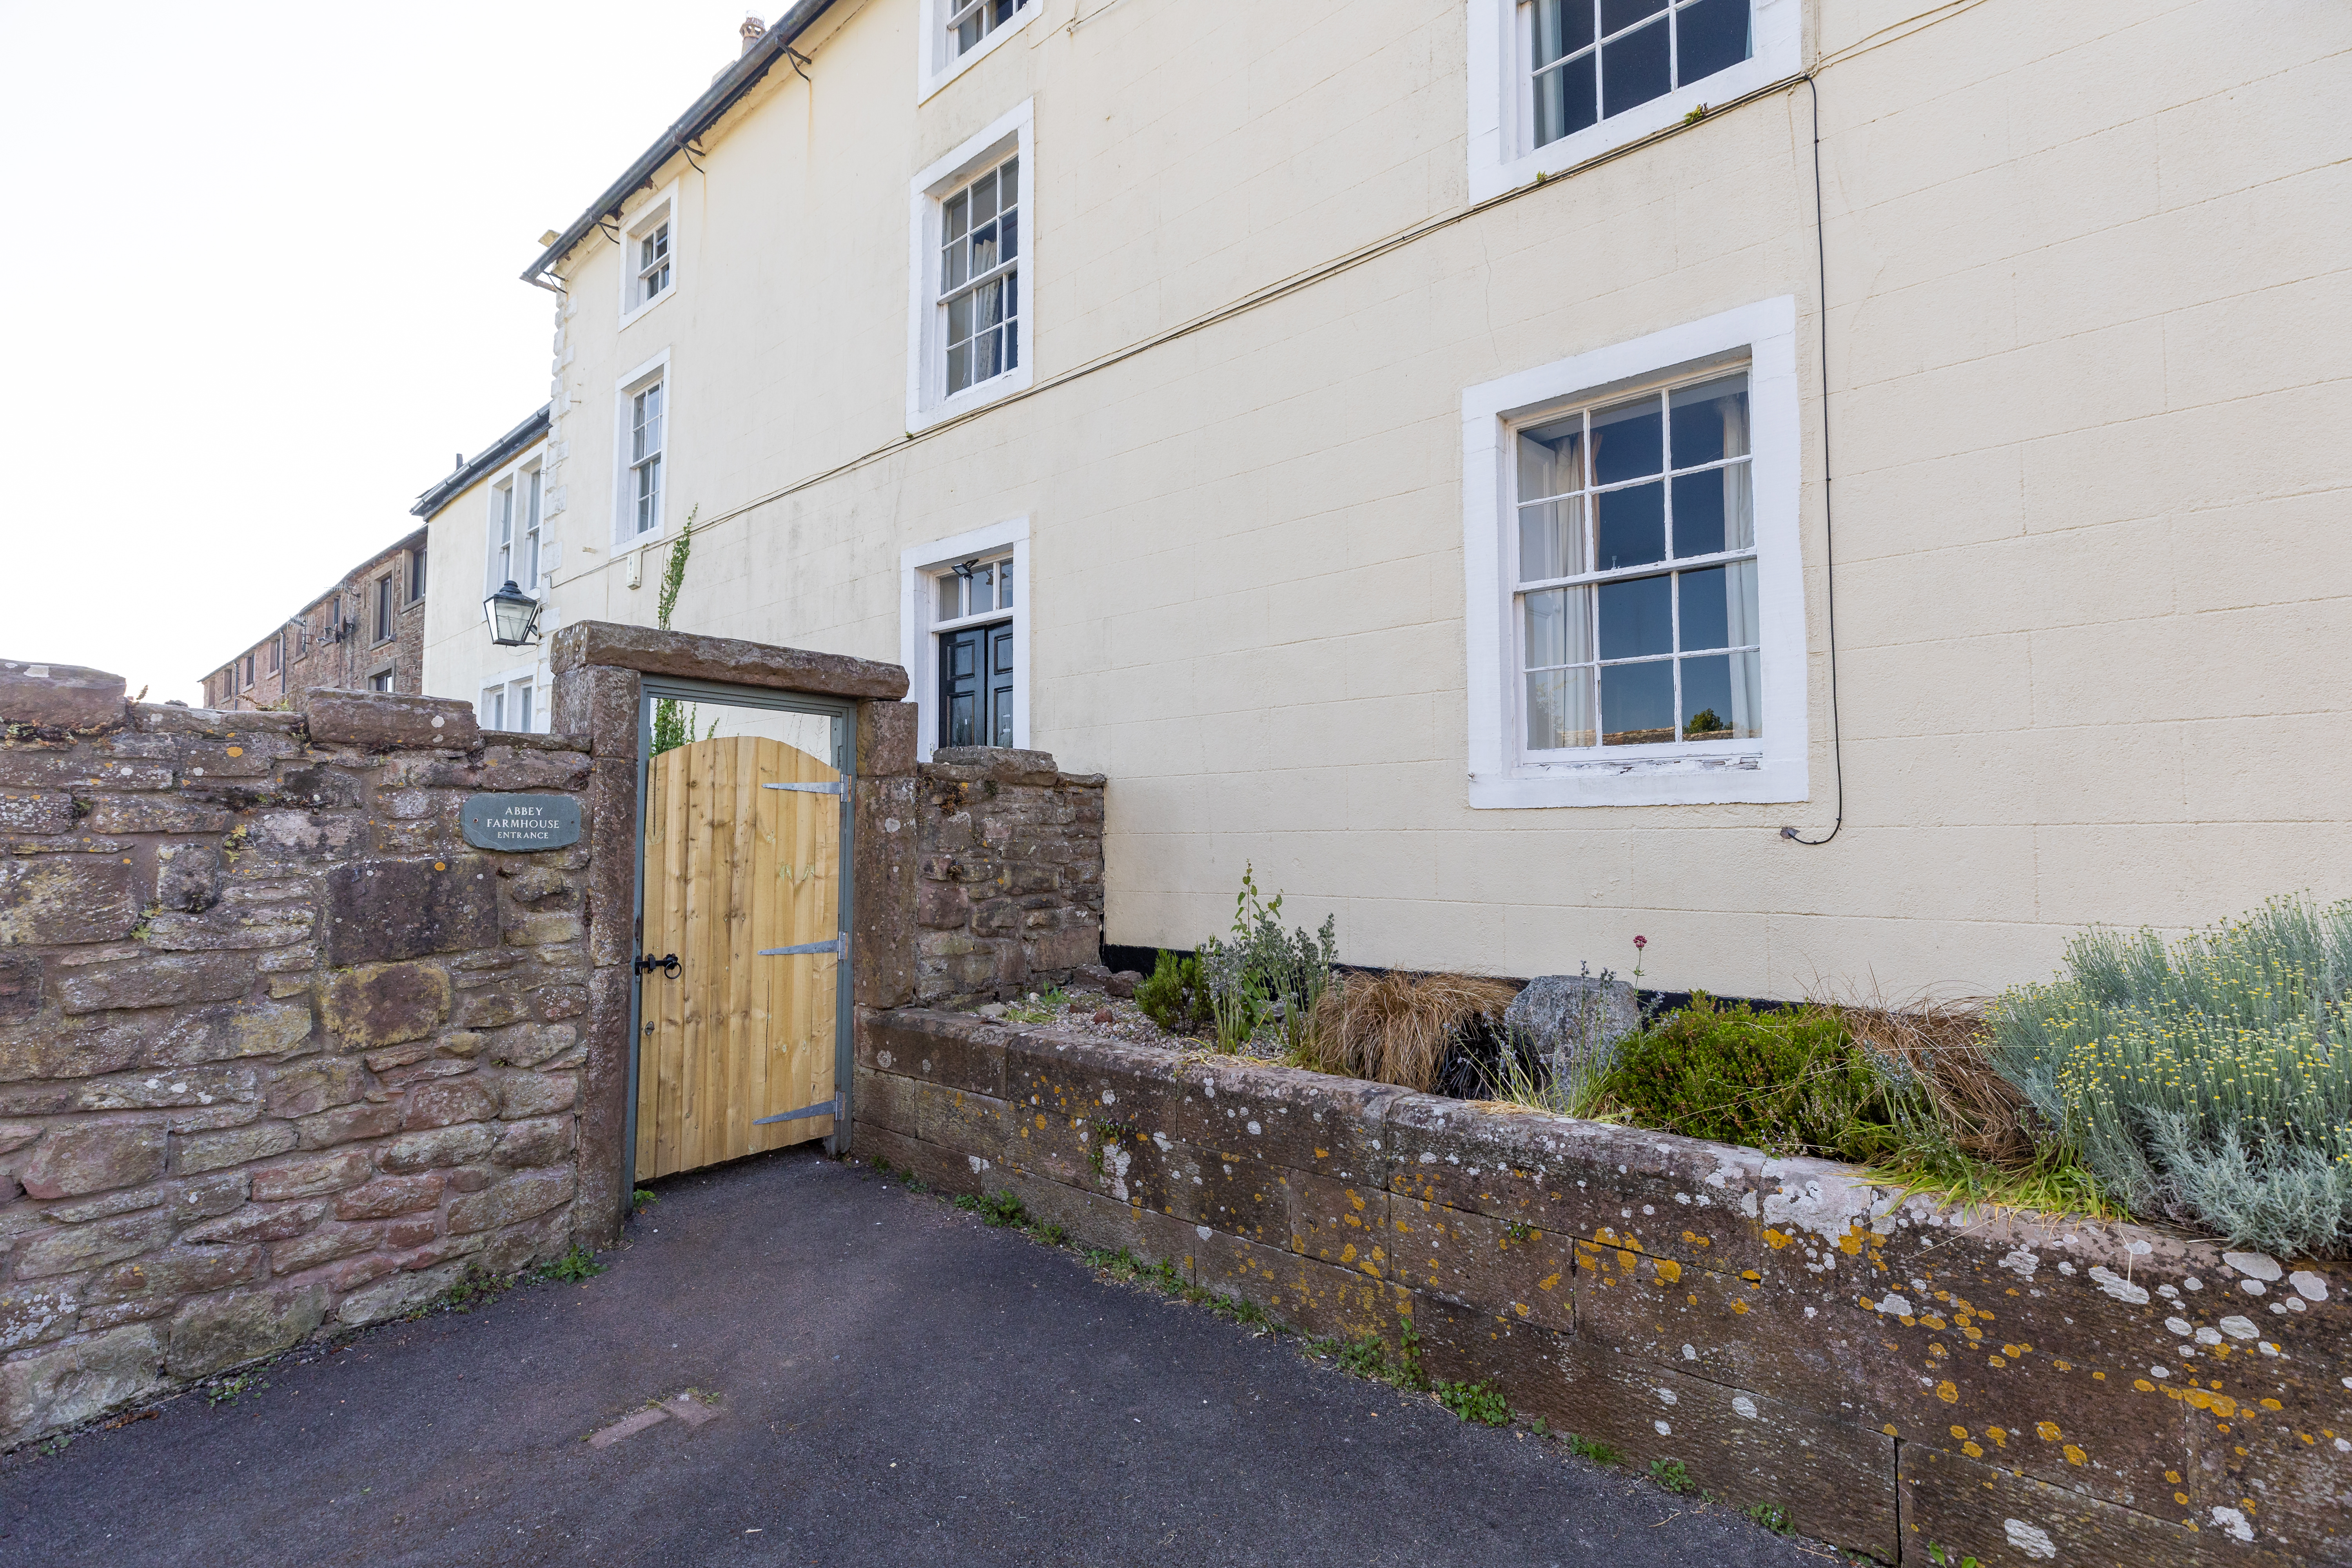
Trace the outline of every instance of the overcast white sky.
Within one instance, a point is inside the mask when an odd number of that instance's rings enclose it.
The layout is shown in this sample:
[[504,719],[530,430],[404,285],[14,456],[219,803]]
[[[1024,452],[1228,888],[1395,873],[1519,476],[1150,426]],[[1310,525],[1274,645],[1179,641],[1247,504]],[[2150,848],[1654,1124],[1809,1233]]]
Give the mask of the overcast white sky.
[[520,280],[541,233],[575,218],[735,56],[744,0],[411,1],[399,6],[269,4],[127,7],[0,0],[0,140],[16,164],[9,237],[0,249],[6,375],[0,384],[11,476],[0,493],[0,655],[119,671],[152,700],[199,700],[202,677],[410,528],[414,498],[547,399],[553,297]]

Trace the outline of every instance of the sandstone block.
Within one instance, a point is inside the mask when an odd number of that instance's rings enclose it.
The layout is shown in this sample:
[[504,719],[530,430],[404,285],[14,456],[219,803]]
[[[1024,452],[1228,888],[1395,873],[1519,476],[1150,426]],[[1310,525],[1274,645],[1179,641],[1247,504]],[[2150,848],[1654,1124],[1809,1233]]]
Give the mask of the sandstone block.
[[218,1245],[279,1241],[303,1233],[322,1218],[329,1209],[326,1201],[313,1198],[282,1203],[257,1203],[185,1229],[179,1239],[191,1245]]
[[0,721],[41,728],[54,728],[87,734],[121,728],[129,722],[124,678],[85,667],[0,660]]
[[163,1384],[163,1340],[155,1325],[122,1327],[0,1364],[0,1448],[6,1448],[46,1434],[69,1428],[147,1395]]
[[375,858],[333,868],[323,879],[327,963],[337,967],[419,958],[432,953],[497,945],[499,935],[495,879],[487,858],[473,854],[431,858]]
[[191,1174],[240,1165],[295,1149],[299,1141],[295,1127],[286,1122],[270,1121],[226,1131],[193,1135],[181,1139],[177,1153],[179,1173]]
[[[907,693],[908,676],[899,666],[838,655],[600,621],[580,621],[562,627],[551,641],[551,668],[558,676],[598,666],[733,683],[896,702]],[[584,727],[560,704],[554,717],[569,731]]]
[[71,795],[62,792],[15,791],[0,790],[0,832],[41,836],[60,835],[71,832],[76,821]]
[[1304,1171],[1344,1183],[1382,1182],[1390,1162],[1380,1145],[1383,1110],[1404,1092],[1393,1088],[1287,1068],[1217,1065],[1186,1076],[1171,1135],[1203,1150]]
[[274,1070],[269,1079],[266,1102],[272,1114],[287,1117],[302,1117],[356,1101],[366,1092],[367,1074],[362,1064],[345,1057],[320,1058]]
[[578,1016],[588,1009],[588,994],[585,987],[569,985],[538,987],[530,993],[537,1016],[542,1021],[556,1021]]
[[445,1179],[438,1172],[404,1177],[383,1177],[341,1194],[334,1202],[337,1217],[351,1220],[384,1218],[434,1207],[439,1201]]
[[910,1010],[886,1013],[860,1012],[856,1033],[856,1062],[877,1071],[914,1078],[947,1088],[1003,1099],[1007,1098],[1006,1047],[1013,1031],[968,1016]]
[[192,1303],[179,1310],[171,1326],[167,1366],[174,1377],[200,1377],[289,1348],[316,1330],[323,1320],[327,1302],[324,1288],[313,1286],[293,1289],[244,1291]]
[[163,1173],[166,1142],[165,1127],[154,1121],[104,1121],[56,1128],[49,1132],[17,1175],[26,1191],[35,1198],[52,1199],[105,1191],[154,1180]]
[[146,1040],[137,1028],[92,1026],[95,1021],[83,1021],[79,1027],[29,1029],[19,1033],[0,1034],[0,1081],[76,1079],[115,1071],[139,1059]]
[[100,1271],[85,1286],[85,1300],[96,1304],[148,1297],[178,1297],[205,1292],[252,1280],[259,1272],[263,1253],[258,1246],[177,1247]]
[[468,1163],[487,1157],[494,1144],[492,1130],[479,1124],[466,1124],[401,1134],[378,1148],[376,1165],[386,1173],[407,1173]]
[[80,1300],[69,1283],[55,1283],[46,1286],[27,1284],[0,1291],[0,1353],[63,1336],[74,1327]]
[[504,939],[509,945],[533,946],[561,943],[577,940],[584,934],[585,925],[577,914],[562,911],[524,913],[510,919],[504,932]]
[[[36,954],[0,952],[0,1026],[26,1022],[39,1013],[43,996],[43,966]],[[0,1080],[7,1078],[7,1046],[0,1043]]]
[[314,742],[348,744],[379,752],[415,747],[467,751],[479,744],[480,733],[471,703],[457,700],[373,691],[314,689],[305,693],[297,704]]
[[572,1050],[578,1043],[578,1031],[570,1024],[526,1025],[512,1026],[497,1033],[488,1053],[489,1060],[519,1068],[535,1067]]
[[413,1272],[397,1274],[355,1290],[344,1298],[335,1310],[336,1321],[350,1326],[362,1326],[399,1317],[442,1296],[463,1277],[465,1264],[460,1258]]
[[1405,1285],[1462,1305],[1564,1332],[1575,1329],[1576,1248],[1574,1238],[1546,1232],[1521,1222],[1510,1222],[1398,1196],[1388,1208],[1396,1267],[1393,1277]]
[[524,1020],[529,1016],[529,1011],[521,997],[510,989],[502,987],[470,992],[458,1001],[455,1020],[457,1025],[468,1030],[483,1030],[499,1027]]
[[327,1029],[341,1038],[347,1049],[364,1050],[428,1037],[440,1027],[452,1006],[453,988],[448,973],[438,965],[420,962],[367,965],[333,977],[329,983],[322,1009]]
[[424,1212],[391,1220],[383,1226],[383,1246],[393,1252],[409,1251],[431,1243],[438,1234],[439,1219],[436,1214]]
[[113,941],[127,937],[138,922],[140,903],[135,867],[122,857],[58,856],[34,861],[0,861],[0,945],[74,943]]
[[252,821],[242,846],[231,845],[237,854],[265,867],[287,870],[340,860],[362,852],[366,846],[366,819],[352,813],[275,810],[259,813]]
[[1314,1334],[1349,1338],[1373,1334],[1394,1347],[1413,1302],[1409,1291],[1367,1274],[1242,1240],[1213,1229],[1205,1238],[1195,1235],[1188,1249],[1191,1278],[1198,1285],[1258,1303],[1279,1321]]
[[373,1173],[371,1158],[366,1151],[348,1151],[295,1159],[253,1173],[251,1196],[256,1203],[315,1196],[341,1191],[358,1184]]
[[488,1164],[470,1164],[449,1169],[446,1173],[446,1185],[451,1192],[468,1194],[483,1191],[495,1183],[504,1173]]
[[2180,1524],[2019,1474],[2005,1468],[1916,1444],[1904,1444],[1899,1451],[1897,1485],[1906,1556],[1912,1542],[1936,1542],[1955,1563],[1972,1554],[1987,1565],[2026,1565],[2044,1562],[2110,1568],[2161,1563],[2187,1568],[2232,1568],[2283,1561],[2239,1548],[2230,1527],[2245,1520],[2242,1510]]
[[398,1269],[400,1266],[396,1258],[382,1252],[341,1260],[329,1267],[321,1277],[331,1292],[339,1295],[353,1290]]
[[149,1046],[144,1059],[156,1067],[185,1067],[209,1062],[268,1056],[284,1056],[310,1048],[312,1044],[312,1011],[307,999],[201,1007],[173,1016]]
[[409,1131],[488,1120],[498,1115],[499,1099],[493,1087],[470,1081],[433,1083],[415,1089],[409,1094],[404,1128]]
[[163,1244],[171,1231],[169,1215],[152,1211],[130,1216],[53,1229],[33,1235],[16,1251],[15,1271],[18,1281],[44,1279],[103,1266],[142,1254]]
[[520,1167],[550,1165],[563,1159],[573,1148],[573,1121],[568,1114],[505,1123],[499,1131],[492,1157],[499,1164]]
[[266,908],[216,909],[202,914],[160,913],[149,920],[146,939],[151,947],[158,951],[251,951],[283,947],[306,940],[311,931],[312,915],[304,909]]
[[568,1168],[521,1173],[482,1192],[453,1199],[448,1205],[448,1228],[454,1235],[490,1230],[533,1217],[571,1200],[575,1187],[576,1174]]
[[512,1121],[574,1110],[578,1099],[577,1077],[571,1073],[516,1073],[506,1075],[499,1083],[500,1096],[499,1116]]
[[301,1147],[311,1149],[331,1148],[344,1143],[386,1136],[400,1130],[403,1118],[399,1106],[388,1103],[346,1106],[303,1118],[297,1123]]
[[380,1223],[342,1223],[327,1222],[301,1236],[274,1245],[269,1251],[269,1270],[274,1276],[298,1272],[352,1254],[375,1249],[384,1239],[384,1226]]
[[228,832],[233,823],[233,813],[224,806],[183,795],[150,795],[100,796],[92,800],[84,825],[86,831],[108,835],[136,834],[205,835]]
[[176,1004],[224,1001],[242,997],[252,985],[256,973],[252,958],[236,952],[215,952],[144,959],[67,976],[60,986],[61,1005],[68,1014],[162,1006]]

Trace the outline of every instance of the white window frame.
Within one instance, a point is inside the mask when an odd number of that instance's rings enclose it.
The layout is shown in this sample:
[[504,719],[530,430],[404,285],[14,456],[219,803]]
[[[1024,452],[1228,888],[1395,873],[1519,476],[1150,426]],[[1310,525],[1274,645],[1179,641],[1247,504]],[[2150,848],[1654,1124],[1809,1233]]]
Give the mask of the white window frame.
[[[476,703],[479,728],[514,733],[541,733],[547,732],[546,684],[536,666],[520,666],[483,680]],[[503,697],[510,708],[519,695],[518,688],[530,692],[532,710],[529,726],[518,726],[507,721],[517,715],[504,710],[493,723],[490,704],[493,699]]]
[[1533,145],[1519,0],[1465,0],[1468,7],[1468,160],[1471,199],[1478,202],[1566,171],[1594,157],[1680,121],[1701,104],[1719,105],[1798,74],[1801,68],[1801,0],[1751,0],[1752,53],[1748,60],[1538,148]]
[[[666,534],[667,515],[675,480],[676,396],[667,348],[622,376],[616,393],[615,417],[614,541],[615,551],[624,551],[660,541]],[[636,498],[632,447],[634,397],[657,382],[662,385],[662,439],[659,447],[661,472],[652,528],[640,531],[635,527]]]
[[[510,576],[522,592],[539,596],[552,570],[547,530],[548,521],[544,446],[535,446],[492,477],[485,488],[485,598],[496,593]],[[540,568],[535,577],[528,575],[526,542],[532,476],[540,476]],[[512,541],[509,568],[499,568],[503,498],[513,496]],[[482,611],[484,625],[488,623],[487,605]]]
[[[636,214],[624,220],[621,232],[622,241],[621,289],[619,327],[626,328],[677,293],[680,282],[678,205],[678,181],[673,180]],[[641,241],[664,223],[668,226],[667,283],[650,294],[640,293],[639,246]]]
[[[1808,798],[1807,645],[1800,508],[1801,465],[1795,300],[1786,295],[1471,387],[1463,394],[1465,619],[1468,675],[1468,804],[1475,808],[1799,802]],[[1751,467],[1761,668],[1762,735],[1754,742],[1709,742],[1668,752],[1629,755],[1597,749],[1561,760],[1537,760],[1525,749],[1509,535],[1517,528],[1511,432],[1550,414],[1745,353],[1748,357]]]
[[1011,557],[1016,593],[1010,615],[1013,642],[1013,746],[1030,748],[1031,673],[1029,619],[1036,596],[1029,553],[1029,519],[1024,515],[901,552],[901,664],[909,673],[909,698],[918,707],[919,759],[929,761],[936,752],[939,709],[938,630],[964,622],[942,623],[937,617],[937,576],[961,562],[976,557]]
[[[1036,180],[1034,142],[1034,101],[1024,101],[917,175],[910,184],[910,284],[906,419],[908,432],[916,432],[1027,389],[1034,384],[1035,307],[1038,299]],[[1018,189],[1021,232],[1014,334],[1019,363],[1014,369],[949,396],[945,391],[945,313],[938,300],[944,201],[987,167],[1016,154],[1021,159]]]
[[947,36],[949,19],[964,6],[968,0],[920,0],[921,31],[919,42],[917,103],[924,102],[1025,27],[1045,7],[1045,0],[1027,0],[1013,16],[961,55],[953,53]]

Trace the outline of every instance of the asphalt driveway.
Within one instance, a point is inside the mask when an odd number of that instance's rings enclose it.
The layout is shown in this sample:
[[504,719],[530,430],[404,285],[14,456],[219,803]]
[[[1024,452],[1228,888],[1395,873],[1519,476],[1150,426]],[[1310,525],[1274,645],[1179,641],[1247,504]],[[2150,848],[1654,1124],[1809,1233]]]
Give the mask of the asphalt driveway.
[[[0,1466],[0,1563],[283,1564],[633,1563],[1322,1565],[1326,1564],[1822,1564],[1824,1554],[1517,1433],[1465,1425],[1430,1401],[1356,1379],[1196,1309],[1095,1278],[1077,1259],[811,1152],[793,1152],[670,1181],[604,1274],[584,1284],[530,1286],[466,1315],[441,1314],[362,1335],[339,1351],[264,1369],[265,1388],[215,1406],[193,1394],[51,1455]],[[584,1439],[691,1389],[676,1412],[600,1447]]]

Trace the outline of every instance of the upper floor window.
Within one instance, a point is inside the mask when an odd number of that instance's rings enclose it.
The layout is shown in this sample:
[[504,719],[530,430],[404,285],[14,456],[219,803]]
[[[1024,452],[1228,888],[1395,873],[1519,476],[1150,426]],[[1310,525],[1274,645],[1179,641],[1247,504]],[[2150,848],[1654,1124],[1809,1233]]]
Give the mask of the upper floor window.
[[674,244],[678,184],[673,181],[646,207],[627,221],[623,231],[623,280],[622,320],[624,324],[668,296],[676,283]]
[[255,655],[249,653],[243,660],[243,684],[246,689],[251,689],[256,683],[257,674],[257,659]]
[[373,674],[369,677],[369,687],[373,691],[390,692],[394,689],[394,671],[387,668]]
[[525,592],[537,593],[541,581],[543,473],[538,466],[521,469],[494,484],[491,494],[490,555],[488,588],[493,592],[509,581]]
[[408,586],[408,596],[411,603],[420,601],[425,597],[426,582],[426,547],[421,546],[411,552],[409,563]]
[[1679,121],[1705,104],[1722,104],[1799,70],[1800,0],[1470,0],[1471,194],[1477,200],[1554,174]]
[[640,535],[658,530],[661,521],[662,472],[665,453],[664,381],[656,380],[629,394],[628,483],[626,497],[633,534]]
[[394,635],[394,599],[393,576],[388,574],[376,580],[374,596],[373,641],[380,642],[391,640]]
[[282,672],[284,657],[284,637],[282,633],[271,640],[268,645],[268,670],[274,674]]
[[929,23],[923,47],[919,100],[930,95],[1005,40],[1041,8],[1042,0],[921,0]]
[[484,729],[513,732],[531,732],[537,729],[534,681],[528,678],[490,684],[483,689],[478,707],[478,721]]
[[1033,278],[1034,225],[1031,213],[1030,106],[1026,103],[916,179],[914,239],[919,247],[910,334],[908,422],[917,428],[1031,384],[1033,329],[1025,298]]
[[1473,594],[1468,629],[1473,662],[1472,804],[1479,806],[1804,799],[1804,612],[1797,526],[1793,302],[1783,298],[1473,389],[1466,395],[1465,543],[1476,574],[1493,569],[1494,596]]

